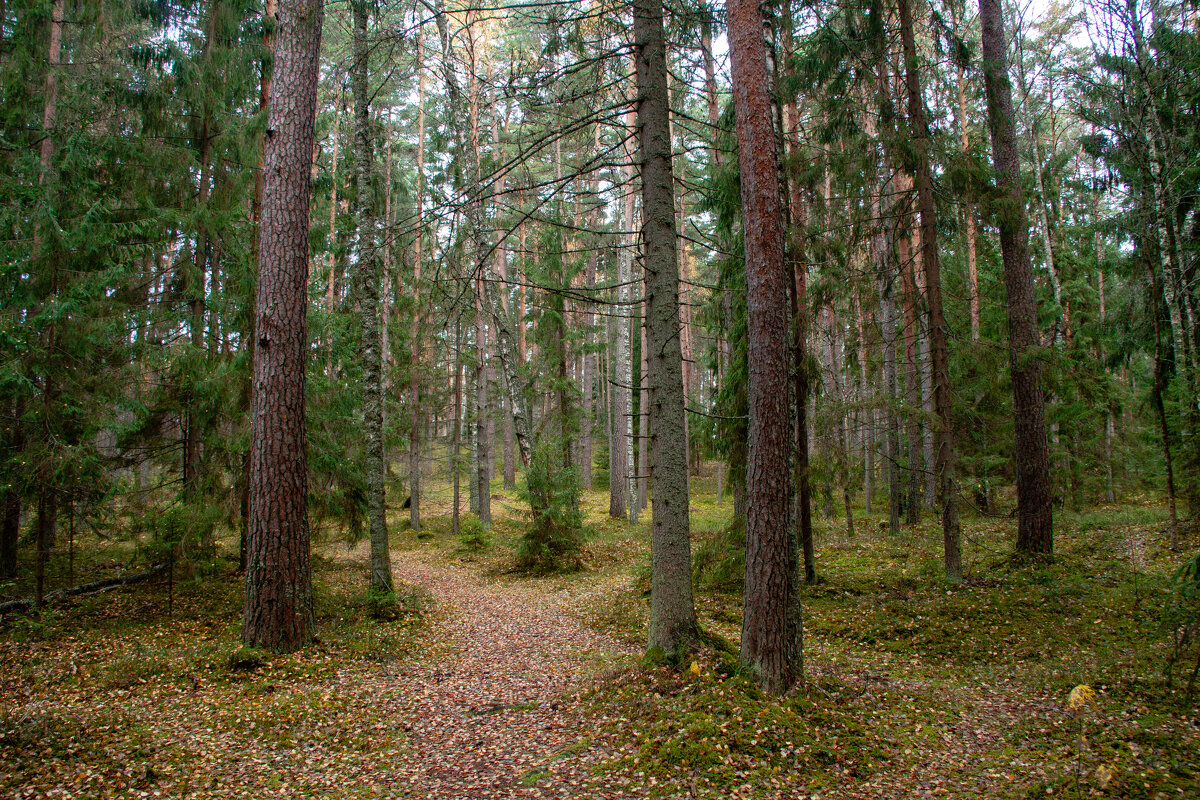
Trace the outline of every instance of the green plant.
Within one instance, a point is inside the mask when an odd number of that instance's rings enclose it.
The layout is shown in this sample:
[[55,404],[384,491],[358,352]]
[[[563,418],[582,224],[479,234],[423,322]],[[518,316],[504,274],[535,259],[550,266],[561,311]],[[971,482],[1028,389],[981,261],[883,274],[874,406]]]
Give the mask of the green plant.
[[1176,667],[1183,659],[1195,657],[1188,677],[1185,692],[1186,702],[1191,702],[1200,668],[1200,647],[1195,646],[1200,642],[1200,553],[1182,564],[1173,577],[1174,587],[1171,600],[1164,611],[1164,623],[1171,636],[1171,647],[1163,672],[1169,688],[1173,687]]
[[579,481],[575,467],[562,465],[560,441],[553,436],[542,437],[535,449],[522,491],[523,498],[530,504],[530,523],[519,544],[517,560],[519,568],[539,573],[579,569],[583,541],[582,518],[579,507]]
[[712,590],[734,592],[740,591],[744,585],[745,575],[745,518],[735,517],[730,523],[717,531],[707,534],[700,540],[693,556],[692,570],[694,582],[698,585]]
[[468,514],[460,517],[459,532],[460,530],[459,541],[462,549],[470,553],[477,553],[485,551],[491,547],[491,534],[476,515]]

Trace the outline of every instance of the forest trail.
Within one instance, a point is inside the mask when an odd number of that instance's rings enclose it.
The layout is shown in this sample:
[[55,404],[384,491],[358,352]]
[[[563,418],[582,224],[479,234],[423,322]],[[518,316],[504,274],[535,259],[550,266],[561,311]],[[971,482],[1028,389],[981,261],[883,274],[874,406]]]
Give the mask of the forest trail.
[[[580,705],[573,697],[598,667],[626,661],[627,647],[590,631],[568,613],[554,596],[519,584],[486,583],[478,574],[441,562],[437,554],[419,550],[393,552],[393,572],[397,578],[426,588],[437,600],[433,634],[444,651],[405,669],[397,679],[403,683],[396,694],[407,699],[400,710],[418,757],[417,795],[431,800],[475,798],[580,797],[584,785],[596,780],[581,769],[593,760],[576,756],[555,765],[555,756],[584,742],[590,726]],[[586,797],[625,797],[629,795],[588,785]]]

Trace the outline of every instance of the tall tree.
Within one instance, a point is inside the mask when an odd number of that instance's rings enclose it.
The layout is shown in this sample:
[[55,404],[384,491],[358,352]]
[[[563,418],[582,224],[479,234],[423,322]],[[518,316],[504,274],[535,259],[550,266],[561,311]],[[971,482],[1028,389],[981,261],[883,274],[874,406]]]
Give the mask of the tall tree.
[[916,164],[916,179],[921,236],[921,255],[925,278],[929,326],[929,341],[934,403],[938,419],[935,436],[936,453],[933,466],[937,477],[943,529],[945,577],[956,584],[962,577],[959,525],[956,500],[955,462],[946,322],[943,310],[940,264],[937,245],[937,222],[929,148],[929,134],[921,87],[910,0],[898,0],[909,118]]
[[748,466],[746,484],[746,575],[741,658],[764,690],[781,695],[795,683],[802,671],[801,630],[798,609],[796,550],[789,523],[790,438],[788,377],[788,299],[779,179],[780,163],[771,93],[772,77],[759,4],[750,0],[729,0],[727,7],[732,81],[737,130],[745,253],[750,409]]
[[647,383],[649,388],[650,476],[652,499],[652,574],[649,647],[670,655],[685,652],[695,645],[697,629],[691,579],[688,472],[684,393],[680,336],[679,281],[666,63],[661,0],[635,0],[633,7],[638,95],[637,111],[643,207],[642,236],[646,274]]
[[313,619],[308,523],[305,404],[304,400],[307,328],[308,237],[312,155],[324,0],[281,0],[266,142],[260,261],[257,297],[250,486],[250,521],[242,640],[248,645],[279,651],[296,650],[311,639]]
[[353,61],[351,77],[355,109],[355,158],[358,184],[356,196],[357,248],[354,274],[361,321],[360,357],[362,362],[365,468],[367,487],[368,530],[370,547],[370,592],[379,597],[393,591],[386,513],[384,443],[383,354],[381,330],[382,318],[381,290],[383,274],[379,248],[376,212],[374,135],[371,127],[370,106],[368,20],[370,9],[367,0],[355,0],[352,5],[353,27]]
[[1010,369],[1013,389],[1016,442],[1016,482],[1018,501],[1018,551],[1039,555],[1050,554],[1054,548],[1050,480],[1040,359],[1037,352],[1040,342],[1032,270],[1030,259],[1024,195],[1021,182],[1002,5],[1001,0],[980,0],[983,70],[998,195],[996,207],[1007,295]]

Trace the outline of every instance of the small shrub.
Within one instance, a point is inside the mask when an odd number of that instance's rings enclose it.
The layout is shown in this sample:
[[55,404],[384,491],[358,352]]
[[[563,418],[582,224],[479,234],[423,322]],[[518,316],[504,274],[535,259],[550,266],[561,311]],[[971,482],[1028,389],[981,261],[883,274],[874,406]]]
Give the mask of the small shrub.
[[530,525],[520,542],[517,560],[518,568],[538,573],[574,570],[581,566],[580,555],[583,544],[582,518],[579,507],[579,481],[575,468],[561,465],[561,446],[554,437],[546,437],[538,443],[531,461],[522,495],[532,508]]
[[462,549],[470,553],[477,553],[485,551],[491,547],[491,537],[490,532],[483,524],[475,514],[468,514],[460,518],[459,532],[460,530],[459,541]]
[[1200,670],[1200,591],[1200,553],[1180,566],[1174,576],[1174,589],[1171,600],[1164,611],[1164,623],[1171,637],[1171,647],[1163,673],[1169,688],[1174,685],[1176,667],[1182,662],[1186,670],[1190,666],[1185,693],[1187,702],[1191,702]]
[[701,540],[693,556],[692,569],[694,582],[699,586],[712,590],[728,592],[737,592],[743,588],[745,576],[745,553],[746,535],[744,518],[735,517],[727,526],[708,535]]

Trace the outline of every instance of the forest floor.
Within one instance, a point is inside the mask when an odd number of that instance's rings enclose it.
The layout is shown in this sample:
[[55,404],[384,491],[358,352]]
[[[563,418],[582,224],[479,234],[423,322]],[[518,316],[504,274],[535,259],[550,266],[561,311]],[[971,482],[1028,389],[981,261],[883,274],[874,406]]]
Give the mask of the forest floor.
[[[241,580],[221,561],[213,575],[74,599],[37,616],[13,615],[0,622],[0,796],[24,797],[637,798],[1200,797],[1200,722],[1196,702],[1161,677],[1171,640],[1162,620],[1173,599],[1170,576],[1185,556],[1167,550],[1159,504],[1147,500],[1059,515],[1054,563],[1021,565],[1010,558],[1012,520],[975,517],[965,519],[967,580],[953,587],[940,580],[938,525],[929,519],[893,538],[859,508],[856,537],[846,536],[841,519],[818,521],[819,583],[804,592],[806,685],[781,701],[765,697],[736,669],[740,600],[736,536],[709,480],[694,479],[693,524],[700,620],[717,642],[677,670],[642,665],[648,585],[647,514],[638,526],[608,519],[605,493],[585,495],[588,536],[582,572],[530,578],[510,570],[523,523],[520,502],[497,486],[488,546],[472,553],[450,534],[445,488],[435,484],[425,503],[426,531],[419,537],[397,522],[392,546],[398,605],[392,619],[376,619],[365,599],[365,547],[322,536],[314,556],[319,642],[297,655],[272,656],[239,648]],[[131,544],[79,538],[76,570],[83,579],[109,574],[132,557]],[[1094,688],[1097,697],[1077,712],[1066,709],[1067,696],[1080,683]],[[66,585],[65,565],[54,562],[52,586]],[[29,591],[20,583],[0,588],[1,599]]]

